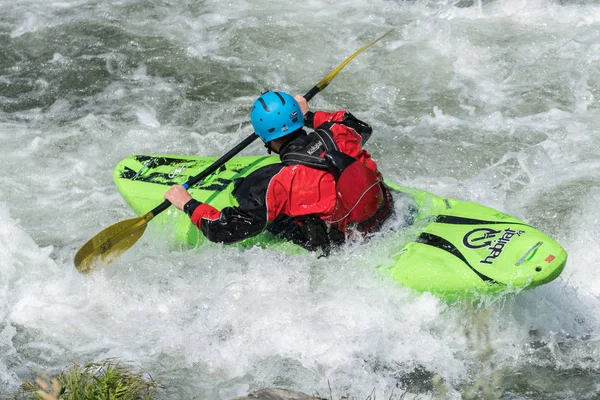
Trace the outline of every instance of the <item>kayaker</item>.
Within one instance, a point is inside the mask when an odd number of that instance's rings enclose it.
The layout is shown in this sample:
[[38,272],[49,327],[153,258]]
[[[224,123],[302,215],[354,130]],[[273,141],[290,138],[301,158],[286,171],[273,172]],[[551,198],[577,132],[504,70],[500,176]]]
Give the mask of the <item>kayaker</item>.
[[[310,250],[322,250],[324,255],[328,255],[331,247],[343,243],[348,236],[354,234],[366,235],[378,230],[393,211],[392,197],[370,155],[363,147],[372,133],[372,128],[345,110],[330,113],[322,111],[311,112],[306,100],[300,95],[292,96],[283,92],[265,92],[252,105],[250,117],[255,132],[263,141],[268,151],[278,153],[282,162],[265,166],[236,181],[233,194],[240,205],[219,210],[210,205],[198,202],[180,185],[173,185],[164,197],[177,208],[185,212],[208,239],[214,242],[233,243],[258,234],[265,230],[297,243]],[[305,126],[314,130],[308,133],[304,130]]]

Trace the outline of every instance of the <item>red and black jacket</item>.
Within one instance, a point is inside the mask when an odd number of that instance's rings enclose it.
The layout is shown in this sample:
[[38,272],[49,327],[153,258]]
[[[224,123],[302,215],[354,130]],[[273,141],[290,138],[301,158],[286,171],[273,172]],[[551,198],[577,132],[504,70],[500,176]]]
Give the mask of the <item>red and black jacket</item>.
[[[319,111],[314,113],[310,112],[305,115],[305,125],[316,130],[308,134],[302,130],[293,133],[280,149],[281,163],[273,164],[260,168],[241,180],[236,181],[233,193],[240,206],[218,210],[212,206],[192,200],[185,205],[184,209],[194,223],[209,240],[216,242],[233,243],[255,235],[286,218],[293,218],[301,227],[306,218],[315,218],[333,226],[336,230],[344,232],[348,223],[363,227],[362,232],[369,232],[382,222],[372,223],[373,211],[379,211],[379,219],[385,218],[389,212],[391,199],[375,163],[368,152],[362,148],[371,135],[372,128],[346,111],[331,113]],[[337,182],[344,181],[349,189],[340,192],[352,191],[356,172],[374,183],[369,185],[369,191],[355,196],[352,204],[361,201],[350,210],[344,207],[339,196],[340,188]],[[383,202],[387,204],[384,215],[381,211]],[[343,170],[350,171],[344,177]],[[363,216],[365,209],[370,211]]]

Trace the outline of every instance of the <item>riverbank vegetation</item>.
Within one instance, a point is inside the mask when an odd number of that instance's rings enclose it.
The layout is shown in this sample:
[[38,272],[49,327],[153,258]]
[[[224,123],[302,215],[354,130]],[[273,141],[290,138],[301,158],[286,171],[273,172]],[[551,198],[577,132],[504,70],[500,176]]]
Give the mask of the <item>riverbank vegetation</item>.
[[33,381],[24,381],[17,395],[9,400],[108,400],[150,400],[156,391],[160,387],[160,383],[148,375],[141,372],[134,372],[127,366],[114,359],[109,359],[95,363],[88,363],[81,366],[77,364],[61,372],[55,377],[37,378]]

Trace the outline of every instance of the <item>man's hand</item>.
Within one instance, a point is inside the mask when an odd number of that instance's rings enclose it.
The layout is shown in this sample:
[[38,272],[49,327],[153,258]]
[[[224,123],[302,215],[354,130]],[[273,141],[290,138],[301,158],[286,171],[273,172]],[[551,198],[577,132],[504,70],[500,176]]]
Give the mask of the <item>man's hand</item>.
[[294,98],[297,102],[298,103],[303,114],[304,116],[309,110],[309,106],[307,100],[301,95],[298,94],[294,96]]
[[181,185],[174,185],[165,193],[164,198],[169,201],[170,201],[173,206],[180,210],[183,210],[183,207],[190,199],[191,201],[192,197],[185,188]]

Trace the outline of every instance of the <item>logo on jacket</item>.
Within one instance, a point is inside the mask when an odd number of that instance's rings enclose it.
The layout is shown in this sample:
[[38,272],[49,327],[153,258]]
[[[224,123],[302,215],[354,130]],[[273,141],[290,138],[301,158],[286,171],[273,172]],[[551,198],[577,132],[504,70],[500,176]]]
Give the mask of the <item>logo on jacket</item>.
[[309,155],[313,155],[315,152],[321,148],[321,143],[316,143],[307,148],[307,152]]
[[473,249],[477,249],[487,247],[490,252],[485,258],[479,261],[480,264],[487,264],[491,265],[502,253],[505,247],[511,240],[515,236],[522,236],[520,235],[526,232],[521,230],[516,231],[508,227],[502,231],[489,228],[479,228],[469,231],[463,238],[463,245],[468,248]]

